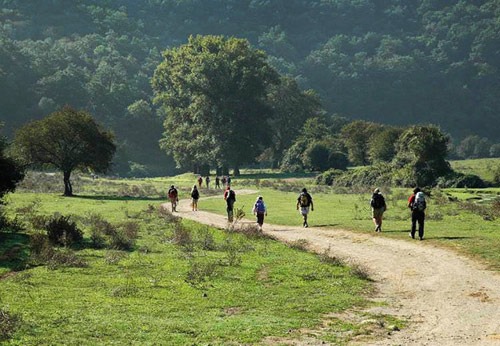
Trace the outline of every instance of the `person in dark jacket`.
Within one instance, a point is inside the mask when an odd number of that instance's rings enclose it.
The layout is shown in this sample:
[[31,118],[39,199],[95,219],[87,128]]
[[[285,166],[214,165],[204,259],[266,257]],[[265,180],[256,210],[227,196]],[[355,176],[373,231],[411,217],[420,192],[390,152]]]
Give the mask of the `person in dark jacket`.
[[385,199],[381,193],[379,188],[376,188],[372,196],[370,204],[372,209],[372,215],[373,221],[375,225],[375,232],[382,232],[382,225],[383,215],[387,208],[386,204]]
[[227,206],[228,222],[233,222],[234,216],[234,204],[236,201],[236,196],[235,192],[231,189],[229,185],[228,186],[224,194],[224,198],[226,201]]
[[424,193],[418,187],[414,189],[413,193],[408,200],[408,207],[411,211],[412,217],[412,225],[410,235],[411,238],[415,239],[416,229],[417,222],[418,224],[419,239],[423,240],[424,235],[425,213],[426,207],[427,207]]

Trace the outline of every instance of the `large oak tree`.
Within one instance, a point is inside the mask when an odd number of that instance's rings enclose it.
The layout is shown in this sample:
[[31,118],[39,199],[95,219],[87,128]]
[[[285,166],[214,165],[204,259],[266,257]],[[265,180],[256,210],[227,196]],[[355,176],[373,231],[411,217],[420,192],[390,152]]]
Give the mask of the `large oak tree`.
[[179,167],[192,167],[196,165],[215,165],[219,167],[233,167],[237,175],[240,166],[255,159],[270,142],[270,129],[266,122],[273,113],[267,102],[267,92],[270,85],[279,83],[279,75],[266,61],[265,52],[252,48],[247,40],[217,36],[198,36],[190,38],[187,44],[163,52],[164,60],[156,69],[152,82],[156,102],[162,106],[166,114],[165,131],[161,146],[167,153],[172,154]]
[[64,173],[64,196],[73,196],[73,191],[70,178],[73,171],[77,169],[88,169],[98,172],[106,172],[109,168],[116,149],[114,142],[114,136],[112,132],[106,131],[93,119],[91,115],[83,111],[79,111],[67,106],[42,120],[29,122],[16,132],[14,143],[15,150],[21,158],[31,165],[55,168]]

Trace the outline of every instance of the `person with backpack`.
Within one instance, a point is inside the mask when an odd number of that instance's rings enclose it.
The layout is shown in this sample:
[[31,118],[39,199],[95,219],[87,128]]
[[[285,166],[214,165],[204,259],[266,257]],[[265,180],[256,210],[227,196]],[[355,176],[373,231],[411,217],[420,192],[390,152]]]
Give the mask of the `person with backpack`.
[[308,193],[306,188],[303,188],[297,200],[297,202],[296,207],[298,211],[300,206],[300,212],[303,218],[303,227],[306,228],[308,227],[308,215],[310,211],[314,211],[314,207],[313,203],[312,196]]
[[231,186],[231,178],[229,175],[227,178],[227,185],[230,186]]
[[372,215],[373,221],[375,225],[375,232],[382,232],[382,223],[383,215],[387,208],[384,196],[381,193],[379,188],[376,188],[372,196],[370,204],[372,209]]
[[257,216],[257,223],[259,227],[259,230],[262,231],[262,229],[264,221],[264,217],[267,216],[267,208],[263,200],[263,196],[259,196],[256,201],[252,210],[253,214]]
[[174,185],[171,185],[170,189],[168,191],[168,196],[170,200],[172,209],[172,212],[177,212],[176,208],[177,206],[177,202],[179,201],[178,196],[178,192]]
[[227,181],[225,176],[223,176],[222,179],[222,184],[224,187],[225,188],[226,187],[226,183]]
[[408,207],[410,208],[412,215],[412,226],[410,234],[411,238],[415,239],[416,228],[417,222],[418,224],[419,239],[423,241],[424,234],[425,212],[427,206],[426,203],[425,194],[417,186],[414,190],[408,201]]
[[191,190],[192,206],[192,211],[198,211],[198,201],[200,196],[198,188],[197,189],[196,183]]
[[216,189],[220,189],[220,179],[218,175],[216,175],[215,180],[215,187]]
[[207,175],[205,179],[207,189],[209,189],[210,180],[210,176]]
[[224,198],[226,202],[227,206],[228,222],[233,222],[234,216],[234,204],[236,201],[236,196],[235,192],[231,189],[229,185],[228,186],[224,194]]

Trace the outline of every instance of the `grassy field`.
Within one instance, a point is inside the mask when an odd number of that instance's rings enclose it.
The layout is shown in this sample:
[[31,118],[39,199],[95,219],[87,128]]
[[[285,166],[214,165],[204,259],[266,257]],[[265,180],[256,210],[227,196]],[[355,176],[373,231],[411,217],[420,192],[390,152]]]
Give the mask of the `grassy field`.
[[450,162],[453,169],[459,172],[467,174],[475,174],[479,176],[486,181],[491,182],[493,181],[495,170],[500,169],[500,158],[492,158],[490,159],[483,159],[459,160]]
[[[491,267],[500,270],[500,189],[472,190],[456,189],[444,191],[434,190],[428,202],[426,229],[426,243],[450,247],[470,256],[476,257],[486,261]],[[311,213],[309,225],[314,229],[318,227],[341,228],[364,232],[373,232],[373,226],[369,204],[370,193],[348,193],[344,190],[337,192],[331,189],[313,193],[315,211]],[[385,193],[388,206],[382,236],[407,240],[411,224],[410,214],[406,206],[411,190],[397,189],[386,189]],[[296,210],[296,200],[300,190],[298,184],[294,192],[285,192],[268,188],[259,188],[259,194],[263,195],[269,211],[269,215],[266,222],[284,225],[301,226],[301,216]],[[251,210],[257,195],[239,195],[235,206],[243,209],[248,219],[252,219]],[[201,209],[220,214],[225,213],[224,200],[220,198],[200,202]]]
[[[364,319],[373,318],[403,327],[402,323],[388,316],[372,316],[361,311],[375,304],[368,300],[372,285],[354,271],[324,257],[311,254],[262,237],[248,237],[173,219],[168,215],[159,215],[155,208],[161,200],[160,196],[147,197],[116,195],[116,183],[143,188],[147,185],[155,185],[159,189],[172,181],[181,186],[189,186],[192,175],[173,178],[126,181],[99,179],[99,187],[84,178],[79,182],[82,193],[79,197],[65,198],[53,193],[28,192],[28,186],[7,198],[7,214],[12,218],[16,213],[26,230],[15,233],[0,232],[0,310],[13,316],[12,333],[0,335],[10,340],[6,343],[21,345],[40,344],[194,344],[254,343],[269,337],[299,339],[304,336],[299,330],[319,327],[326,313],[355,309],[359,311],[359,324],[333,319],[316,339],[341,344],[353,339],[370,340],[378,326],[360,323]],[[69,254],[70,261],[41,263],[30,258],[29,236],[41,232],[32,230],[37,217],[54,213],[70,215],[85,232],[84,243]],[[112,224],[135,223],[139,229],[134,245],[127,251],[106,246],[93,248],[91,238],[92,221],[100,214]],[[96,195],[92,189],[103,191],[103,196]]]

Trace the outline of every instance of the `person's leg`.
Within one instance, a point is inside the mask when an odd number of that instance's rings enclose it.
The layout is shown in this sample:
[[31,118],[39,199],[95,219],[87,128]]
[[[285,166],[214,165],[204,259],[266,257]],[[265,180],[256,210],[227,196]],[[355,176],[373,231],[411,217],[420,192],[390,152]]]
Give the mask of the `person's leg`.
[[413,238],[415,238],[416,229],[417,217],[417,213],[415,210],[412,214],[412,219],[411,236]]
[[383,217],[383,215],[380,215],[379,220],[378,218],[379,229],[380,233],[382,231]]
[[418,222],[419,224],[419,236],[420,240],[422,240],[424,236],[424,229],[425,217],[425,213],[421,212],[423,213],[420,213]]

